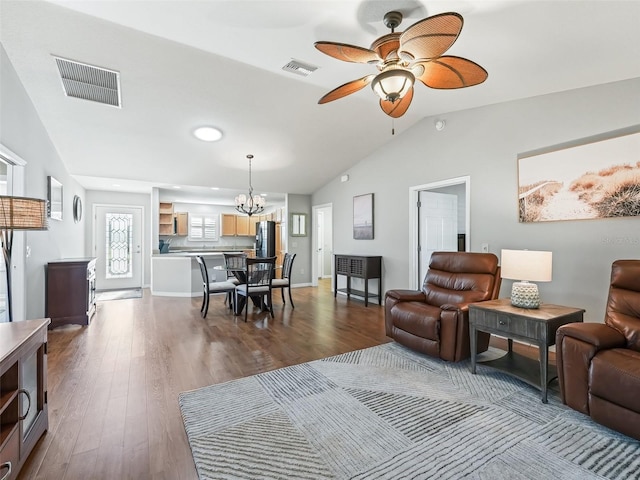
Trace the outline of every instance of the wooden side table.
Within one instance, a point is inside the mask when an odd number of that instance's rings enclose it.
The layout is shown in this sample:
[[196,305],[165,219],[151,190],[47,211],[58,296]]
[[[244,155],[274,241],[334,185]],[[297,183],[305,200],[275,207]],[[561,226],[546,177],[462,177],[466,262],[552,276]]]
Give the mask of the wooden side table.
[[[541,390],[542,403],[547,403],[547,388],[550,381],[557,377],[556,368],[548,365],[548,348],[555,343],[555,333],[560,326],[570,323],[583,321],[583,309],[547,304],[543,304],[537,309],[526,309],[512,306],[509,299],[498,299],[469,305],[469,322],[471,365],[471,373],[476,374],[477,331],[487,332],[508,338],[508,351],[503,357],[482,363],[515,376]],[[512,346],[514,339],[538,345],[540,356],[539,362],[514,352]]]
[[[346,293],[349,300],[351,294],[364,297],[365,306],[368,306],[368,299],[378,297],[378,305],[382,305],[381,266],[381,256],[335,255],[334,276],[334,297],[337,296],[338,291]],[[357,290],[351,288],[351,277],[364,279],[364,291]],[[369,279],[378,279],[378,290],[377,295],[369,292]],[[338,275],[345,275],[347,284],[345,288],[338,289]]]

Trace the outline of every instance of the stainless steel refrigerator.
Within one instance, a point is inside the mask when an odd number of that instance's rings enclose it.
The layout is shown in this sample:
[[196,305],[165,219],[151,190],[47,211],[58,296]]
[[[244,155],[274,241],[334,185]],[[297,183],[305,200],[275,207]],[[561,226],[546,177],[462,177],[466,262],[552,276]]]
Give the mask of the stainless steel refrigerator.
[[272,257],[276,255],[276,223],[273,221],[261,221],[256,223],[256,257],[264,258],[265,257]]

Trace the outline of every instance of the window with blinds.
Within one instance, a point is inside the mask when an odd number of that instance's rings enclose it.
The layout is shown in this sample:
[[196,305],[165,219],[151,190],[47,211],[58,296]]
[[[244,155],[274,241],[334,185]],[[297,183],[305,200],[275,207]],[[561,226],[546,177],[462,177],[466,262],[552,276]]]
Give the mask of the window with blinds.
[[213,216],[194,214],[189,214],[189,232],[188,239],[195,241],[218,241],[218,224],[217,217]]

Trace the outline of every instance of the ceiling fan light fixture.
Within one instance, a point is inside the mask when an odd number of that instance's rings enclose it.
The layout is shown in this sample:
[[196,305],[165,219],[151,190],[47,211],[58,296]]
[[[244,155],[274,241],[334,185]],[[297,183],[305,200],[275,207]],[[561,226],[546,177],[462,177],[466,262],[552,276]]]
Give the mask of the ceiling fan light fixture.
[[374,92],[383,100],[389,101],[392,103],[404,97],[413,86],[415,79],[414,75],[410,71],[403,69],[392,69],[381,72],[371,81],[371,86]]

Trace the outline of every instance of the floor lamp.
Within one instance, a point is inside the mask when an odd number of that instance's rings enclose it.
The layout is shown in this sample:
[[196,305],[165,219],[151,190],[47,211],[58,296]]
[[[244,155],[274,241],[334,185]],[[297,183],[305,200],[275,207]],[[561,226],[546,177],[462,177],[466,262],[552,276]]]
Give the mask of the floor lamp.
[[15,230],[47,230],[46,200],[24,197],[4,196],[0,196],[0,235],[6,271],[7,291],[7,310],[9,322],[12,322],[11,261],[13,238],[13,234]]

